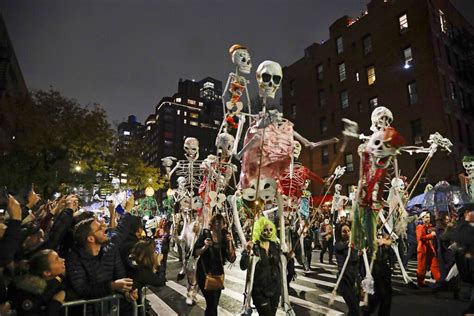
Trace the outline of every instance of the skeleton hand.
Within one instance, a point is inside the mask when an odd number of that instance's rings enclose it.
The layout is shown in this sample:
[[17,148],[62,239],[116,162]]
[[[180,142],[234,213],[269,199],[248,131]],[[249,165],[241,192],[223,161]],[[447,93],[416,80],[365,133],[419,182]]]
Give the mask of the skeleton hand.
[[344,136],[359,138],[358,127],[358,123],[350,120],[346,118],[343,118],[342,121],[344,124],[344,129],[342,132]]

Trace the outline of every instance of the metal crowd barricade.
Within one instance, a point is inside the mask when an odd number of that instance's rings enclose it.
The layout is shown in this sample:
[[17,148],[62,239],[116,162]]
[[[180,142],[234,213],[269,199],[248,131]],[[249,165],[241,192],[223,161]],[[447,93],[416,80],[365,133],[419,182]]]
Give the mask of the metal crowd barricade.
[[[116,294],[100,298],[87,300],[79,300],[71,301],[63,303],[64,313],[65,316],[69,316],[69,308],[74,307],[78,307],[82,305],[82,315],[85,316],[87,315],[87,306],[90,305],[100,304],[100,315],[116,316],[120,316],[120,300],[125,298],[122,294]],[[146,314],[146,287],[144,287],[141,292],[139,302],[133,302],[133,316],[138,316],[138,310],[141,309],[140,315],[145,316]],[[104,314],[105,311],[108,314]],[[110,301],[110,305],[108,304]]]

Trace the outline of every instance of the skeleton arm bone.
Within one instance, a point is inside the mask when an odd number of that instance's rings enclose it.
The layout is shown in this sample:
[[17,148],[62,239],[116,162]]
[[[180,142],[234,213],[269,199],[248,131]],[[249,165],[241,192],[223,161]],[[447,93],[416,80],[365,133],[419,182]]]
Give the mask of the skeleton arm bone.
[[255,134],[253,138],[249,141],[235,157],[239,160],[241,160],[242,157],[246,151],[254,147],[257,143],[256,142],[262,137],[258,134]]
[[171,180],[171,177],[178,168],[182,166],[181,165],[180,161],[178,161],[174,168],[169,172],[169,177]]
[[242,135],[243,127],[246,121],[246,119],[244,115],[238,115],[239,119],[239,123],[232,150],[231,155],[236,155],[241,136]]
[[301,142],[305,147],[310,147],[308,148],[314,149],[314,148],[330,144],[336,143],[340,140],[338,138],[334,137],[327,140],[325,140],[317,142],[311,142],[307,139],[294,130],[293,132],[294,138]]

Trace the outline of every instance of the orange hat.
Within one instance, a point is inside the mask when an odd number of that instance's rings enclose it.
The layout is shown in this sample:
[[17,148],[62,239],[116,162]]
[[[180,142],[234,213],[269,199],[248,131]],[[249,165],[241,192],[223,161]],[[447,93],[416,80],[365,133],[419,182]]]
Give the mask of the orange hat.
[[241,49],[247,49],[247,47],[245,47],[239,44],[236,44],[232,45],[229,49],[229,54],[231,54],[232,55],[236,50]]

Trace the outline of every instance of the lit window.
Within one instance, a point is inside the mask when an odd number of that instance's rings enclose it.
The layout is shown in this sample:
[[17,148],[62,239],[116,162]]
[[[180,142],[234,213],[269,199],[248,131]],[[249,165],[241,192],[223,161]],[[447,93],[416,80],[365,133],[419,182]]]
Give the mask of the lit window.
[[317,73],[317,79],[319,80],[323,80],[323,65],[321,64],[316,67]]
[[194,100],[189,99],[188,98],[187,103],[191,105],[196,105],[196,101]]
[[364,56],[370,54],[372,51],[372,44],[371,37],[370,35],[366,35],[363,39],[362,41],[363,43],[363,52]]
[[356,72],[355,75],[357,83],[358,81],[359,83],[360,79],[359,72]]
[[210,82],[205,82],[203,86],[205,88],[212,88],[213,90],[214,86],[214,83]]
[[147,126],[147,130],[151,130],[151,126]]
[[181,98],[175,98],[175,102],[179,102],[177,103],[181,102]]
[[345,63],[342,63],[338,65],[339,71],[339,78],[340,82],[344,81],[346,78],[346,74]]
[[124,130],[123,133],[124,136],[128,136],[131,135],[130,131],[128,131]]
[[346,171],[348,172],[352,172],[354,171],[353,158],[352,154],[347,154],[345,155],[345,159]]
[[343,52],[343,41],[342,37],[338,37],[336,40],[336,48],[337,54],[339,54]]
[[198,104],[199,106],[203,106],[203,102],[199,102]]
[[323,146],[321,149],[321,156],[322,164],[328,164],[329,162],[329,153],[328,146]]
[[347,90],[345,90],[340,92],[340,102],[341,108],[347,108],[349,105],[348,93]]
[[321,134],[324,134],[327,130],[328,126],[327,128],[327,122],[326,117],[321,117],[320,120],[320,130]]
[[373,97],[375,98],[371,98],[369,101],[369,106],[371,111],[372,110],[376,108],[377,106],[378,108],[378,99],[377,97]]
[[406,31],[408,28],[408,21],[407,16],[408,15],[404,14],[399,17],[399,29],[401,33]]
[[376,79],[375,71],[375,67],[373,66],[371,66],[367,68],[367,73],[368,85],[371,85],[375,83]]
[[190,121],[190,125],[197,126],[198,126],[198,122],[194,121]]
[[185,119],[183,120],[184,124],[187,124],[187,119]]
[[321,107],[325,106],[326,102],[326,94],[324,89],[320,89],[322,90],[319,90],[318,94],[319,100],[319,106]]
[[181,111],[181,110],[178,109],[177,111],[177,115],[180,115]]
[[409,101],[411,105],[417,103],[418,99],[416,82],[412,82],[407,85],[407,88],[409,97]]
[[447,33],[447,23],[444,12],[440,10],[437,12],[439,13],[439,17],[440,27],[442,32]]
[[190,113],[190,117],[193,118],[198,118],[199,116],[199,114],[197,113]]
[[404,66],[405,68],[409,68],[413,60],[411,47],[410,47],[403,49]]
[[187,116],[187,112],[185,110],[184,112],[184,116]]

